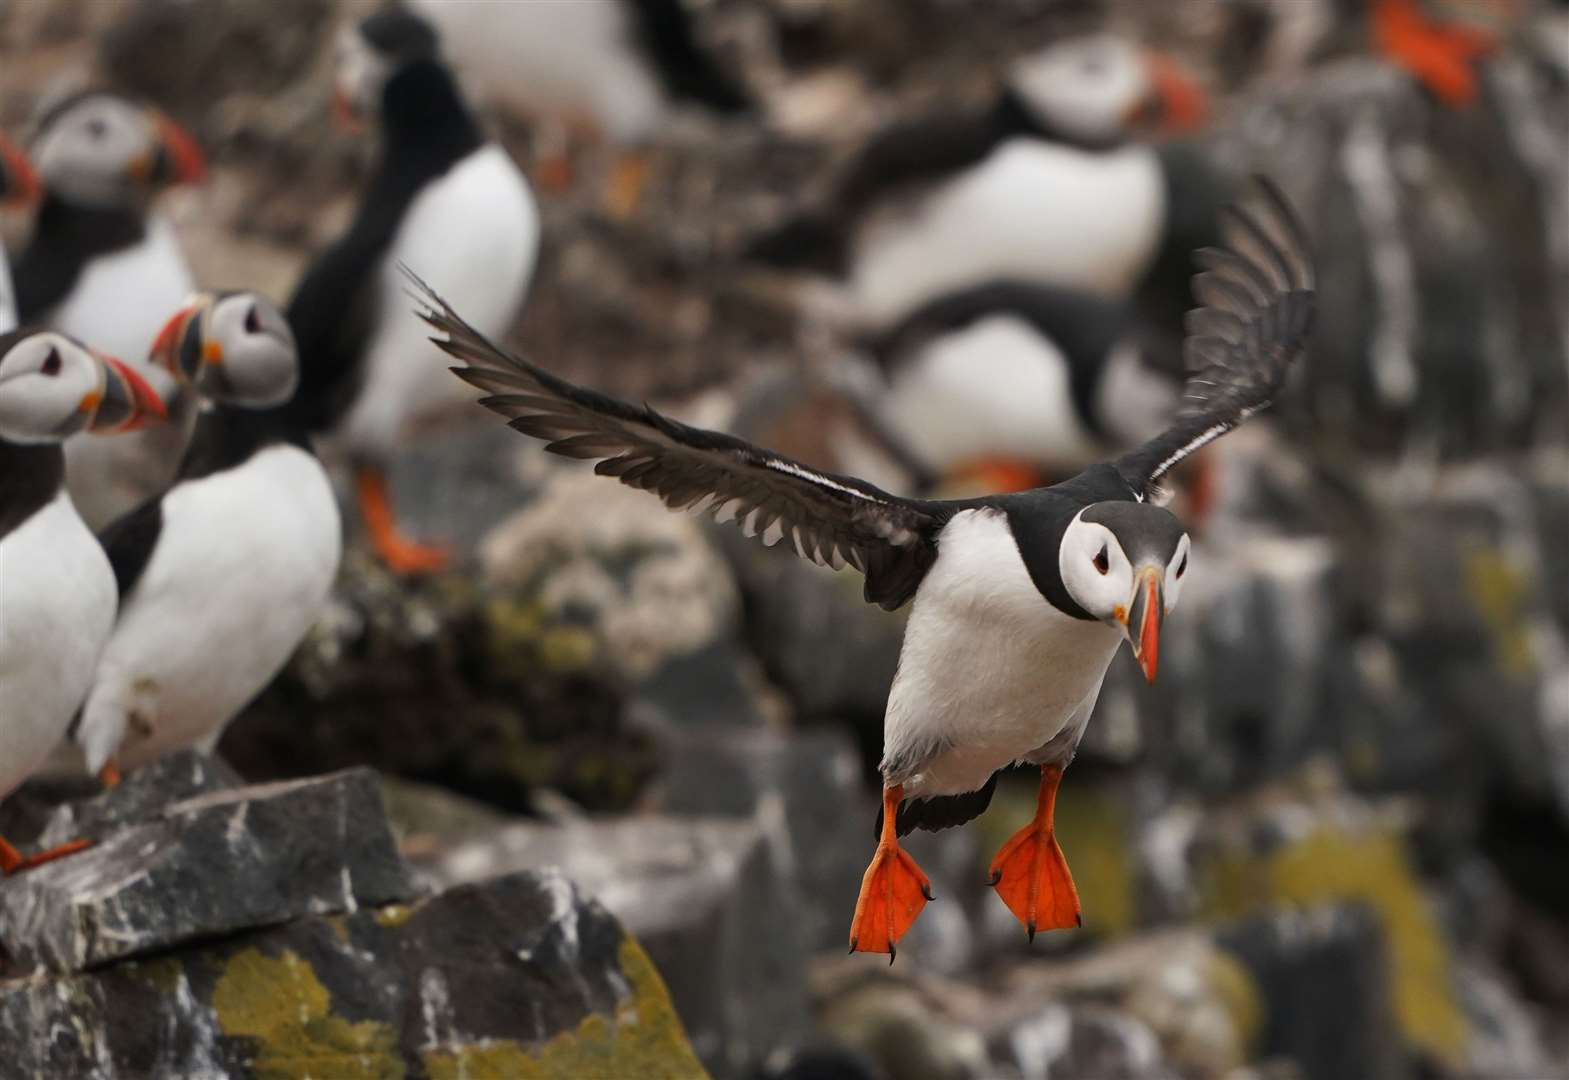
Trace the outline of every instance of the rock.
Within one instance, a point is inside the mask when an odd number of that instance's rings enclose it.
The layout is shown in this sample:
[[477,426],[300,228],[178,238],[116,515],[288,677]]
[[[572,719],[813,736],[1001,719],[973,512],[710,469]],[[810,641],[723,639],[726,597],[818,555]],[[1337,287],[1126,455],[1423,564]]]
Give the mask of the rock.
[[[357,770],[310,780],[213,791],[167,805],[156,818],[119,828],[87,851],[0,883],[0,941],[5,942],[13,971],[43,966],[66,973],[178,947],[193,941],[316,914],[329,914],[412,899],[416,890],[387,829],[376,779],[369,770]],[[129,808],[147,809],[134,790],[125,801]]]
[[733,1075],[777,1050],[796,1044],[807,1028],[802,948],[788,890],[777,876],[761,831],[749,822],[642,817],[555,825],[514,824],[455,847],[421,866],[433,881],[443,885],[487,879],[525,868],[557,867],[623,921],[659,967],[699,1056],[720,1075]]
[[87,974],[0,982],[0,1026],[8,1033],[7,1074],[100,1077],[194,1076],[223,1078],[302,1076],[647,1076],[682,1080],[706,1076],[688,1045],[658,975],[644,952],[600,905],[583,899],[559,873],[522,873],[480,886],[468,886],[407,906],[388,906],[337,916],[314,915],[139,961],[123,961]]
[[1569,1065],[1563,1055],[1563,1039],[1560,1031],[1558,1047],[1551,1046],[1545,1038],[1543,1018],[1513,990],[1501,975],[1473,961],[1461,964],[1457,973],[1460,996],[1472,1033],[1467,1070],[1462,1070],[1461,1075],[1541,1077],[1545,1080],[1563,1080],[1569,1076]]
[[1183,1074],[1164,1060],[1159,1041],[1146,1025],[1137,1019],[1114,1009],[1088,1004],[1072,1006],[1060,1004],[1046,1007],[1030,1023],[1018,1025],[998,1048],[998,1057],[1013,1062],[1023,1080],[1049,1080],[1054,1077],[1101,1077],[1119,1080],[1175,1080]]
[[244,783],[239,774],[220,758],[190,750],[180,750],[127,775],[120,784],[86,798],[62,803],[53,810],[38,841],[39,847],[52,847],[79,837],[100,838],[107,831],[159,819],[170,805],[211,793],[240,787]]

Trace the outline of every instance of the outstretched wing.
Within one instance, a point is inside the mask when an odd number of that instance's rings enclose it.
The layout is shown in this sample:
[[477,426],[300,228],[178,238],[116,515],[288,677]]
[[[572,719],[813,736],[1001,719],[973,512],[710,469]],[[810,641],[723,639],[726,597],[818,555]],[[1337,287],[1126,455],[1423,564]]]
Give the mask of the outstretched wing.
[[465,366],[451,368],[456,375],[489,394],[479,403],[505,417],[513,429],[546,441],[546,449],[563,456],[596,461],[595,472],[659,495],[670,508],[713,513],[718,521],[736,520],[749,535],[761,536],[766,545],[787,537],[801,556],[837,569],[849,564],[866,574],[865,598],[892,611],[910,598],[936,556],[935,537],[952,512],[942,504],[902,499],[854,478],[817,470],[732,436],[681,424],[645,406],[641,408],[572,384],[492,344],[404,266],[424,309],[418,314],[442,336],[430,340]]
[[1314,318],[1314,268],[1300,221],[1274,183],[1260,175],[1243,201],[1222,211],[1223,248],[1201,248],[1194,257],[1203,271],[1194,278],[1194,292],[1203,306],[1188,313],[1184,351],[1189,374],[1176,417],[1169,430],[1119,458],[1114,466],[1134,490],[1151,497],[1163,476],[1181,460],[1270,404],[1306,343]]

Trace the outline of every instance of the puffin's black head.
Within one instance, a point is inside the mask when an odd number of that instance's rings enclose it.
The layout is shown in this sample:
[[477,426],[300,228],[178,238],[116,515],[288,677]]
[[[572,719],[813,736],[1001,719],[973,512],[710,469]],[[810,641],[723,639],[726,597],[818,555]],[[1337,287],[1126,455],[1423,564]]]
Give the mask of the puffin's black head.
[[1175,607],[1188,568],[1190,540],[1180,521],[1166,509],[1145,503],[1112,501],[1093,504],[1077,514],[1064,533],[1059,552],[1059,568],[1066,591],[1087,613],[1123,631],[1148,680],[1153,681],[1157,671],[1159,632],[1164,617]]
[[388,6],[361,21],[357,26],[346,28],[340,36],[336,55],[335,110],[340,121],[346,126],[357,126],[361,119],[376,112],[380,106],[383,89],[392,76],[415,63],[438,61],[440,44],[436,30],[428,21],[400,6]]
[[295,339],[283,314],[265,297],[252,291],[199,293],[168,321],[152,346],[149,362],[168,371],[180,387],[191,387],[206,397],[243,408],[267,408],[283,404],[293,396],[298,382],[298,357]]
[[40,192],[40,182],[23,151],[4,136],[0,134],[0,205],[11,204],[22,204],[32,201]]
[[167,416],[161,399],[135,371],[121,361],[95,352],[74,339],[54,331],[21,329],[0,335],[0,439],[23,444],[56,443],[82,430],[107,433],[133,430]]
[[31,145],[31,156],[46,191],[86,206],[117,207],[140,204],[170,184],[194,183],[204,179],[207,165],[193,136],[160,111],[104,91],[87,91],[59,101],[40,118]]

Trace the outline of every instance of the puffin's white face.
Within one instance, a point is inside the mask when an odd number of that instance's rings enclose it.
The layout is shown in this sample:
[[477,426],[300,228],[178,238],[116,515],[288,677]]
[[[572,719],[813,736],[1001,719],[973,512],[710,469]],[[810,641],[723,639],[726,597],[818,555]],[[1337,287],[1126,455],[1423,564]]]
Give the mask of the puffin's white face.
[[96,206],[122,206],[135,204],[167,184],[201,180],[206,168],[199,150],[191,136],[160,112],[108,94],[87,94],[49,119],[32,144],[33,161],[46,188],[74,202]]
[[[1158,634],[1161,621],[1176,607],[1187,571],[1191,544],[1189,536],[1176,527],[1177,539],[1172,543],[1173,530],[1167,526],[1136,534],[1147,541],[1131,558],[1118,532],[1098,521],[1086,520],[1085,515],[1098,508],[1091,507],[1076,516],[1065,532],[1059,551],[1059,570],[1067,592],[1090,615],[1120,630],[1127,638],[1148,679],[1153,681],[1158,657]],[[1119,514],[1118,519],[1131,519],[1140,511],[1172,517],[1160,508],[1129,504],[1128,513]],[[1125,536],[1129,530],[1122,520],[1112,521]]]
[[264,408],[280,405],[292,398],[298,382],[298,356],[294,336],[282,313],[266,298],[254,292],[199,295],[168,321],[151,348],[150,362],[170,372],[181,386],[193,386],[206,397],[245,408]]
[[335,48],[335,112],[340,123],[348,126],[367,116],[372,116],[379,112],[383,88],[393,70],[389,59],[372,48],[356,26],[347,26],[340,30]]
[[93,353],[74,340],[56,332],[19,332],[0,336],[0,437],[13,443],[34,444],[57,442],[81,430],[108,431],[133,430],[165,415],[161,401],[145,382],[120,361]]
[[1191,129],[1202,121],[1208,106],[1203,93],[1172,59],[1112,33],[1068,39],[1016,60],[1007,74],[1010,87],[1043,124],[1089,144],[1117,143],[1138,127],[1153,127],[1168,133]]

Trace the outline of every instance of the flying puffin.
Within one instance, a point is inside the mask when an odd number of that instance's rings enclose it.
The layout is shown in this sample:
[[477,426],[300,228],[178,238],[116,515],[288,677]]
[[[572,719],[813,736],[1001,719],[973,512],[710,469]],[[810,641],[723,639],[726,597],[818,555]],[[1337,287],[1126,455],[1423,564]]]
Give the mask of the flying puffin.
[[929,299],[1001,279],[1042,283],[1115,297],[1128,295],[1169,247],[1184,261],[1194,245],[1186,223],[1212,221],[1225,195],[1198,154],[1176,143],[1158,148],[1134,138],[1145,117],[1173,131],[1197,126],[1205,111],[1204,98],[1171,61],[1116,35],[1103,34],[1064,40],[1013,62],[1000,93],[984,110],[918,119],[875,137],[844,170],[824,206],[762,237],[751,246],[749,256],[777,266],[823,272],[843,280],[859,323],[886,328]]
[[956,502],[899,498],[853,477],[822,472],[729,435],[698,429],[572,384],[496,347],[429,289],[416,285],[437,345],[465,365],[451,370],[489,395],[480,402],[560,455],[597,461],[595,472],[658,494],[671,509],[707,510],[771,544],[785,538],[800,555],[836,568],[850,563],[866,575],[865,598],[890,610],[913,602],[885,718],[883,811],[878,846],[864,879],[850,934],[851,950],[894,953],[896,943],[931,897],[927,879],[897,840],[915,827],[938,829],[967,822],[986,808],[997,771],[1020,760],[1042,768],[1037,817],[1009,840],[991,864],[991,884],[1029,931],[1078,925],[1080,903],[1052,826],[1056,789],[1093,709],[1107,666],[1125,638],[1148,679],[1156,677],[1161,623],[1176,605],[1188,569],[1190,541],[1179,519],[1154,502],[1160,482],[1178,462],[1265,407],[1279,390],[1309,334],[1314,309],[1313,272],[1301,227],[1277,188],[1261,178],[1247,201],[1224,214],[1225,248],[1200,250],[1196,292],[1206,305],[1190,315],[1186,354],[1191,373],[1170,428],[1133,450],[1051,487]]
[[444,374],[423,361],[421,327],[408,313],[397,261],[420,266],[445,289],[470,299],[477,325],[494,335],[510,327],[527,292],[539,244],[538,212],[528,184],[504,149],[484,137],[438,52],[437,36],[425,20],[394,7],[372,16],[344,34],[338,52],[337,94],[350,110],[379,116],[383,155],[349,230],[308,268],[286,309],[302,357],[300,387],[290,406],[305,429],[328,436],[355,466],[359,507],[376,550],[386,564],[402,573],[436,569],[447,561],[444,549],[417,544],[398,532],[383,465],[417,429],[468,406]]
[[73,734],[91,771],[113,784],[121,767],[135,768],[178,748],[194,745],[209,752],[233,716],[277,673],[318,616],[338,569],[342,530],[332,486],[305,433],[280,406],[293,395],[299,374],[294,339],[283,316],[270,302],[252,292],[202,294],[169,321],[150,358],[201,403],[191,440],[173,485],[106,529],[101,537],[120,597],[119,613]]
[[[129,432],[165,415],[161,399],[135,371],[118,360],[97,354],[57,331],[12,330],[0,336],[0,799],[8,795],[49,758],[86,694],[116,614],[116,583],[107,558],[77,513],[65,486],[61,441],[77,432]],[[0,837],[0,870],[7,874],[83,848],[81,841],[26,858]]]
[[[754,107],[749,93],[727,74],[699,42],[683,0],[600,0],[594,3],[555,2],[496,5],[452,3],[447,0],[412,0],[412,6],[438,27],[463,72],[473,74],[488,94],[526,115],[558,115],[631,151],[619,161],[610,183],[611,208],[625,212],[635,205],[647,164],[636,150],[650,141],[676,105],[694,106],[721,116],[741,115]],[[551,187],[565,186],[569,174],[564,162],[552,162],[540,178]]]
[[[178,308],[194,289],[192,276],[171,225],[150,209],[153,201],[168,185],[200,181],[205,172],[204,159],[191,136],[162,113],[106,92],[90,91],[61,100],[43,115],[29,147],[42,182],[43,195],[28,242],[13,268],[21,322],[46,324],[138,365],[167,313]],[[166,483],[177,461],[188,422],[177,416],[174,422],[119,440],[74,440],[66,445],[68,483],[78,509],[91,528],[98,528]],[[140,372],[159,391],[168,389],[157,372]]]
[[[0,134],[0,207],[30,203],[40,193],[38,180],[22,150]],[[0,334],[16,328],[19,321],[8,261],[4,249],[0,246]]]
[[920,478],[932,485],[943,482],[977,483],[987,491],[1021,490],[1039,485],[1046,476],[1071,474],[1113,452],[1133,446],[1162,431],[1178,404],[1180,379],[1146,360],[1136,317],[1126,304],[1079,291],[999,280],[925,303],[887,332],[870,337],[862,344],[885,378],[875,408],[882,434],[898,442],[901,460],[917,462]]

